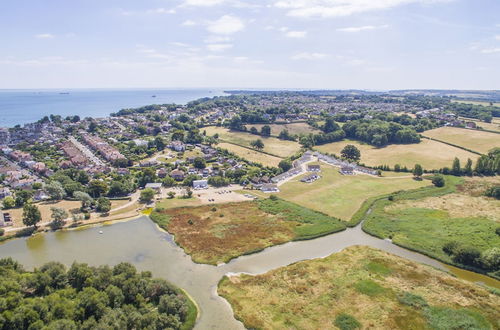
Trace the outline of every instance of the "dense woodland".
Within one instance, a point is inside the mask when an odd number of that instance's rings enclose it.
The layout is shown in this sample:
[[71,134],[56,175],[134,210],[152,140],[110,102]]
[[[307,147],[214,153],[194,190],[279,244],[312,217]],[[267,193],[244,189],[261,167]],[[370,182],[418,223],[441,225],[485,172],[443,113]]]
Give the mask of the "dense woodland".
[[50,262],[32,272],[25,271],[21,265],[9,258],[0,260],[0,329],[68,329],[185,329],[188,321],[192,322],[196,315],[196,309],[179,290],[164,280],[152,278],[150,272],[137,272],[133,265],[126,263],[121,263],[112,268],[106,266],[96,267],[75,263],[68,269],[60,263]]

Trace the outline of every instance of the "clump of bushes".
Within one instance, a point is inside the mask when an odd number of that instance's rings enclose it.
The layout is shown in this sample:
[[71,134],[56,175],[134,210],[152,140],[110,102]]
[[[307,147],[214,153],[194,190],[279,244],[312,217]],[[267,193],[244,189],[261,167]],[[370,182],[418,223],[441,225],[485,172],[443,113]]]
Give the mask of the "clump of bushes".
[[356,318],[351,315],[344,313],[342,313],[337,316],[334,323],[335,325],[336,326],[342,330],[353,330],[362,328],[360,323]]
[[400,303],[413,307],[420,309],[421,309],[428,306],[428,304],[426,300],[422,297],[418,295],[413,294],[409,292],[405,292],[403,293],[398,295],[398,299]]
[[460,242],[452,241],[445,244],[442,249],[447,254],[451,257],[454,262],[464,265],[473,267],[477,267],[484,270],[494,272],[500,270],[500,248],[494,247],[485,251],[482,253],[478,250],[472,247],[464,246],[459,243]]
[[445,180],[443,176],[441,175],[434,175],[431,180],[434,185],[434,186],[439,187],[443,187],[445,184]]

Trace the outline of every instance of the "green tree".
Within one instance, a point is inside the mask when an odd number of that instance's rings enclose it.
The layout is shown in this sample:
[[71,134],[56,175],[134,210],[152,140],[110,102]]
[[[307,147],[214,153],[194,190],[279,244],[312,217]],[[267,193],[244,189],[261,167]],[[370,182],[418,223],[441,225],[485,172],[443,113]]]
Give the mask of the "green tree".
[[500,270],[500,248],[496,247],[491,248],[485,251],[481,254],[481,261],[483,268],[484,268],[490,271],[495,271]]
[[108,190],[108,185],[105,181],[99,180],[92,180],[89,184],[87,189],[89,194],[94,198],[100,197],[101,196],[105,194]]
[[175,197],[176,193],[173,191],[169,191],[167,194],[169,199],[173,199]]
[[252,126],[250,129],[250,133],[256,135],[258,135],[258,130],[254,127]]
[[84,192],[78,191],[77,191],[73,193],[74,198],[80,201],[81,201],[82,206],[81,207],[82,209],[86,209],[93,205],[94,199],[88,194]]
[[271,127],[268,125],[264,125],[263,127],[262,125],[261,131],[261,135],[264,136],[270,136],[271,134]]
[[143,190],[142,190],[140,194],[140,201],[147,204],[153,201],[153,200],[155,196],[155,191],[151,188],[147,188]]
[[204,169],[206,166],[206,162],[204,158],[200,157],[196,157],[193,162],[193,166],[196,168],[200,169]]
[[51,207],[51,215],[52,221],[50,225],[52,229],[57,229],[63,227],[65,223],[65,219],[69,218],[68,217],[68,214],[65,209],[57,207]]
[[359,161],[361,155],[359,150],[356,146],[352,145],[348,144],[350,145],[347,145],[342,149],[341,154],[342,158],[344,158],[355,162]]
[[443,187],[445,185],[445,181],[443,176],[441,175],[435,175],[432,179],[432,183],[437,187]]
[[25,190],[21,190],[21,191],[16,192],[15,197],[15,203],[17,207],[21,207],[31,199],[33,195],[31,192]]
[[461,170],[460,161],[456,156],[453,161],[451,173],[452,175],[459,176],[461,175]]
[[340,129],[340,126],[335,122],[333,117],[327,117],[325,121],[325,123],[321,128],[321,130],[325,133],[330,133]]
[[96,208],[98,212],[107,213],[111,210],[111,202],[108,198],[104,197],[100,197],[97,201],[97,208]]
[[6,209],[14,208],[16,206],[16,202],[14,198],[10,196],[7,196],[2,200],[3,208]]
[[415,165],[412,172],[415,178],[420,179],[423,174],[423,169],[421,165],[419,164],[415,164]]
[[57,181],[53,181],[45,185],[45,189],[49,195],[53,200],[61,200],[66,196],[66,192],[61,183]]
[[36,205],[30,203],[26,203],[23,208],[23,224],[27,226],[32,226],[36,228],[37,223],[41,221],[41,215],[40,211]]
[[472,167],[473,163],[471,159],[469,158],[468,157],[466,164],[464,168],[464,173],[468,176],[472,176],[473,174],[473,169]]
[[262,140],[260,139],[258,139],[253,141],[249,144],[254,148],[260,150],[262,150],[264,148],[264,144]]
[[286,159],[281,161],[280,161],[278,165],[283,171],[284,172],[285,172],[292,168],[292,162],[290,160]]

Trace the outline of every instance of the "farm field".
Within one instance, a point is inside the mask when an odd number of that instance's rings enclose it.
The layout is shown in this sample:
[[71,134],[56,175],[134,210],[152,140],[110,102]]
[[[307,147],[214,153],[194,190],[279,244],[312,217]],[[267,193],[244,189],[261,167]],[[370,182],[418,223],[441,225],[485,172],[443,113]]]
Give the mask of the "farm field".
[[460,128],[450,127],[442,127],[424,132],[421,135],[457,145],[485,154],[491,149],[495,147],[500,147],[500,135],[494,133],[477,130],[468,130]]
[[338,220],[280,199],[273,200],[268,198],[264,200],[233,203],[207,205],[194,207],[185,207],[170,209],[157,208],[150,218],[175,236],[176,242],[189,254],[195,262],[211,264],[226,262],[238,256],[260,250],[270,246],[287,242],[292,240],[313,238],[346,229],[344,225]]
[[264,147],[263,151],[278,157],[286,158],[296,153],[301,148],[300,144],[294,141],[288,141],[282,140],[272,137],[263,137],[243,132],[231,131],[228,129],[220,127],[211,126],[205,128],[207,135],[213,135],[217,133],[221,142],[227,142],[249,147],[251,142],[257,139],[261,139],[264,143]]
[[[268,124],[271,128],[271,134],[275,136],[279,135],[281,131],[285,129],[289,131],[289,133],[293,135],[296,134],[305,134],[319,132],[318,130],[312,127],[306,123],[290,123],[288,124]],[[266,124],[250,124],[245,126],[249,131],[251,127],[255,127],[260,133],[260,129]]]
[[226,149],[231,152],[232,152],[238,156],[246,159],[249,161],[262,164],[263,166],[277,167],[282,158],[277,157],[262,153],[256,150],[253,150],[229,143],[221,142],[216,146],[221,148]]
[[308,208],[348,221],[359,208],[366,199],[376,196],[400,190],[404,190],[418,188],[424,186],[429,185],[429,182],[423,181],[416,181],[411,178],[411,173],[405,176],[383,177],[380,178],[367,175],[361,175],[347,176],[339,174],[339,168],[324,164],[320,162],[321,168],[321,178],[313,183],[304,183],[299,181],[305,174],[294,179],[280,186],[280,192],[275,195]]
[[[453,102],[467,104],[479,105],[486,106],[490,106],[490,102],[482,101],[463,100],[462,100],[453,100]],[[500,103],[498,102],[493,102],[493,105],[496,106],[500,106]]]
[[435,141],[423,139],[417,144],[395,144],[389,145],[383,148],[377,148],[371,145],[351,140],[346,140],[317,146],[314,148],[321,152],[326,152],[340,155],[341,150],[348,144],[354,145],[361,151],[361,162],[369,166],[389,165],[392,169],[396,163],[409,168],[413,168],[416,163],[421,164],[426,169],[439,169],[446,166],[451,167],[454,158],[458,157],[464,165],[468,158],[474,161],[478,158],[478,155],[464,150]]
[[[377,201],[372,207],[372,212],[367,216],[362,228],[369,233],[381,238],[390,238],[394,243],[431,256],[448,263],[454,263],[451,257],[443,251],[443,245],[452,242],[458,242],[464,246],[475,248],[480,252],[484,252],[492,248],[500,246],[500,236],[494,231],[499,227],[500,201],[479,195],[479,190],[485,190],[486,186],[477,178],[463,182],[460,178],[448,177],[445,189],[449,190],[444,194],[435,195],[433,191],[412,193],[412,192],[396,194],[393,202],[386,199]],[[493,185],[493,181],[489,180],[488,185]],[[496,178],[496,184],[500,181]]]
[[500,132],[500,117],[493,117],[491,123],[489,123],[483,122],[477,119],[472,118],[460,117],[460,119],[467,121],[471,121],[475,122],[477,126],[483,128],[483,129],[493,131]]
[[236,318],[242,321],[246,328],[253,329],[462,329],[487,329],[496,328],[500,311],[500,297],[485,288],[457,278],[439,270],[375,249],[363,246],[353,246],[325,258],[303,261],[256,276],[242,274],[235,276],[225,277],[219,282],[218,293],[231,304]]

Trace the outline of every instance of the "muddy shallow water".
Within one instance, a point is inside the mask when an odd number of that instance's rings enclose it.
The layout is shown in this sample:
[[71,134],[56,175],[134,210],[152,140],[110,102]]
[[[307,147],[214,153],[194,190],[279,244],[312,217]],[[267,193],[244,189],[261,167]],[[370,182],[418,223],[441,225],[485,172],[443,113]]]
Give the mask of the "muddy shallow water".
[[59,261],[69,266],[74,261],[83,262],[93,265],[109,264],[113,265],[120,262],[130,262],[140,270],[150,270],[154,276],[164,278],[187,291],[200,307],[200,317],[196,325],[196,329],[243,329],[243,325],[235,319],[228,303],[216,293],[217,284],[224,274],[241,272],[258,274],[302,260],[324,257],[352,245],[366,245],[386,251],[405,258],[426,264],[443,270],[447,269],[459,276],[468,280],[484,282],[489,285],[499,287],[499,282],[485,276],[469,272],[442,264],[435,260],[396,246],[389,241],[377,239],[363,232],[360,226],[338,233],[312,240],[287,243],[266,249],[258,253],[240,257],[220,266],[213,266],[193,263],[188,255],[174,243],[172,235],[161,231],[148,217],[144,216],[131,221],[93,227],[77,230],[69,230],[40,234],[33,237],[12,240],[0,245],[0,257],[11,257],[19,261],[28,269],[39,266],[51,260]]

